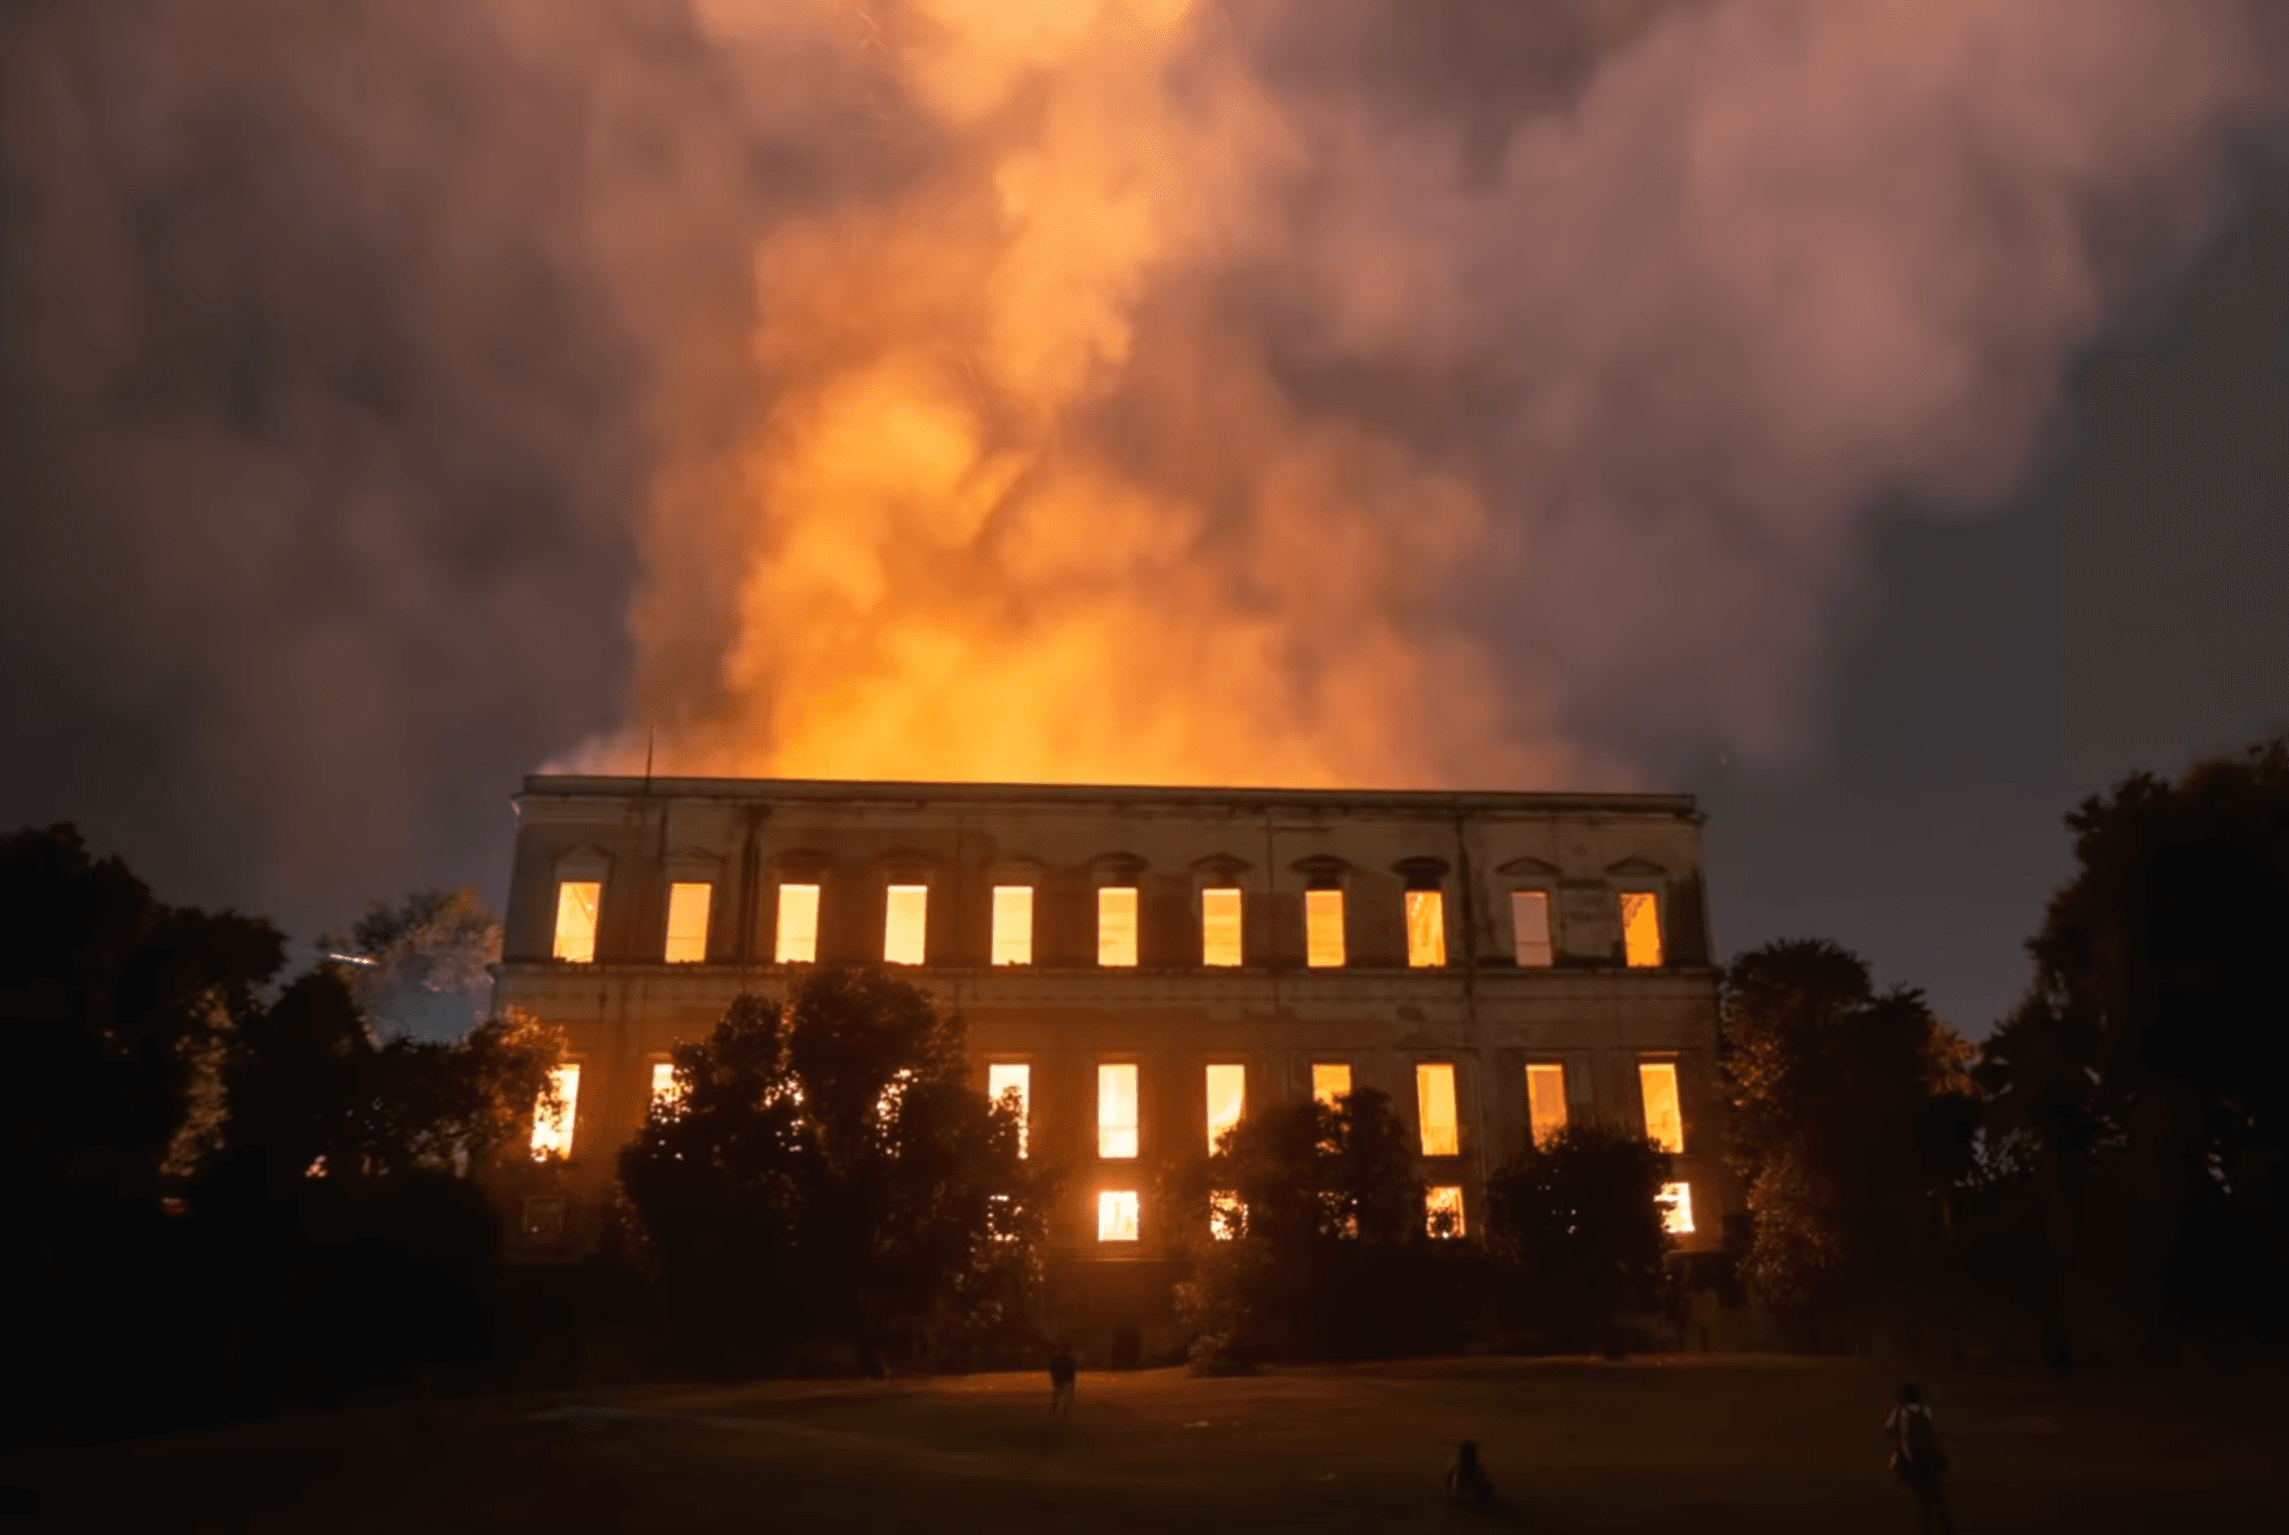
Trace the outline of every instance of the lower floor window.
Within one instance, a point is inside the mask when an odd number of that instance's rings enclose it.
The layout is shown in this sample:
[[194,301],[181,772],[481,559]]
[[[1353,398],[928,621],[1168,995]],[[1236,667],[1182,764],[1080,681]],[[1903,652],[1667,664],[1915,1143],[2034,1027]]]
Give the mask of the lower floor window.
[[1663,1184],[1659,1201],[1661,1207],[1664,1230],[1671,1235],[1689,1235],[1695,1231],[1690,1186],[1683,1181]]
[[555,1239],[564,1235],[566,1200],[561,1196],[528,1196],[524,1201],[522,1231],[528,1239]]
[[1433,1186],[1426,1191],[1426,1215],[1429,1234],[1437,1238],[1459,1238],[1465,1234],[1463,1192],[1458,1186]]
[[1103,1242],[1136,1242],[1139,1238],[1139,1197],[1136,1191],[1108,1190],[1100,1192],[1098,1204],[1098,1241]]

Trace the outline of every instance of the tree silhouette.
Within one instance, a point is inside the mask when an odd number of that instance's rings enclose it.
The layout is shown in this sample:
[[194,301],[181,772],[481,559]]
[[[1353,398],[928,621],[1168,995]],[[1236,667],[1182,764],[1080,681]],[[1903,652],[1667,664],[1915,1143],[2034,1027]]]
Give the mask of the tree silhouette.
[[1488,1244],[1506,1286],[1506,1300],[1534,1328],[1568,1348],[1595,1345],[1614,1355],[1621,1350],[1620,1318],[1626,1313],[1651,1311],[1661,1301],[1664,1257],[1669,1247],[1658,1199],[1670,1169],[1670,1158],[1636,1130],[1574,1122],[1506,1163],[1488,1180]]

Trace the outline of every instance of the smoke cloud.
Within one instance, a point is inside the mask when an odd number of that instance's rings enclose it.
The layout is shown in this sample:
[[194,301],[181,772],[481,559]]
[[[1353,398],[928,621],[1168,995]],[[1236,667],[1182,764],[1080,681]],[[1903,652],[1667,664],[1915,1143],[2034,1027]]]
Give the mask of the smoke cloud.
[[26,510],[6,527],[5,705],[35,748],[4,768],[9,805],[93,803],[195,876],[272,910],[453,876],[458,848],[498,833],[498,795],[533,762],[674,772],[1315,784],[1581,786],[1656,780],[1706,751],[1786,760],[1817,723],[1824,640],[1855,597],[1864,529],[1886,503],[1970,513],[2008,494],[2044,449],[2065,367],[2111,317],[2182,264],[2220,214],[2237,136],[2283,105],[2279,54],[2258,6],[2115,0],[771,0],[85,1],[16,22],[6,52],[5,476]]

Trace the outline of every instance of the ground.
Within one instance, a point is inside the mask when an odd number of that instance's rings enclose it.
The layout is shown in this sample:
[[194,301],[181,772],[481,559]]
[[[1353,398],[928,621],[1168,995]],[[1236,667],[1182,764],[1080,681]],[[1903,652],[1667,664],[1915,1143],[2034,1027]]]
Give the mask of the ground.
[[[41,1493],[34,1529],[628,1532],[775,1529],[1207,1532],[1289,1526],[1461,1530],[1477,1523],[1537,1531],[1911,1531],[1912,1501],[1887,1475],[1880,1424],[1898,1369],[1862,1360],[1693,1355],[1625,1361],[1483,1360],[1295,1370],[1208,1381],[1169,1371],[1082,1375],[1073,1418],[1052,1421],[1046,1377],[1001,1375],[871,1383],[772,1382],[732,1386],[653,1386],[444,1403],[430,1416],[398,1406],[247,1425],[106,1447],[17,1455],[0,1477]],[[2062,1384],[2012,1372],[1942,1370],[1929,1379],[1963,1531],[2289,1529],[2289,1424],[2279,1380],[2087,1378]],[[1439,1494],[1443,1467],[1460,1439],[1477,1439],[1504,1506],[1486,1515],[1447,1507]]]

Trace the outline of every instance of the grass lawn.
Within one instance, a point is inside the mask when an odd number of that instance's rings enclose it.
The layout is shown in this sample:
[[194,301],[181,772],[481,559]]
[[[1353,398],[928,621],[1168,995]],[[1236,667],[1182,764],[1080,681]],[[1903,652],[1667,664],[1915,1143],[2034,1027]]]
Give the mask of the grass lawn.
[[[1052,1422],[1045,1377],[1005,1375],[875,1383],[773,1382],[734,1386],[651,1385],[546,1397],[446,1402],[428,1425],[403,1407],[336,1413],[90,1449],[18,1455],[0,1468],[0,1480],[37,1488],[44,1507],[25,1529],[590,1532],[715,1530],[1238,1531],[1290,1526],[1457,1530],[1479,1524],[1540,1531],[1913,1530],[1912,1501],[1888,1476],[1879,1426],[1897,1375],[1865,1360],[1690,1355],[1619,1362],[1480,1360],[1283,1371],[1206,1381],[1171,1371],[1082,1375],[1074,1417]],[[1951,1372],[1926,1381],[1955,1471],[1950,1488],[1962,1531],[2289,1529],[2289,1418],[2281,1381],[2095,1378],[2060,1385],[2017,1374]],[[1475,1438],[1506,1507],[1488,1515],[1445,1507],[1438,1483],[1456,1440]]]

